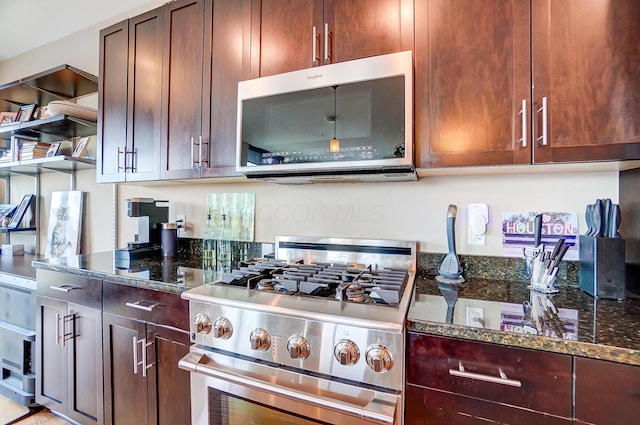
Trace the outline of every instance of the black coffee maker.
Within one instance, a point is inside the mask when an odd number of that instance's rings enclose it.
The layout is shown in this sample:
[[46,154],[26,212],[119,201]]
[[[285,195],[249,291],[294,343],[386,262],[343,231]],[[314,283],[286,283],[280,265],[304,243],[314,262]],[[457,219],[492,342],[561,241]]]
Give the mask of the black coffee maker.
[[117,249],[115,255],[116,261],[122,262],[126,262],[137,259],[155,256],[160,256],[161,250],[161,233],[162,223],[168,222],[169,209],[169,205],[168,201],[161,201],[148,198],[130,198],[125,199],[127,212],[127,217],[134,217],[138,218],[138,230],[133,242],[127,242],[127,248]]

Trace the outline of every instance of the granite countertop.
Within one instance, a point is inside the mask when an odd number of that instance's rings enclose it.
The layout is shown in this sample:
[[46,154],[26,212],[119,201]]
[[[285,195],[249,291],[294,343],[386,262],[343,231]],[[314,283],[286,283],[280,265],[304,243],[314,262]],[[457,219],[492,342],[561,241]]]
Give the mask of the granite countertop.
[[[439,284],[433,276],[418,276],[413,300],[408,313],[408,330],[443,336],[453,337],[600,359],[640,366],[640,297],[630,293],[625,300],[596,299],[578,288],[571,286],[558,287],[559,293],[548,295],[528,290],[526,283],[481,279],[470,279],[458,286]],[[537,306],[537,311],[544,311],[543,307],[547,306],[549,320],[540,321],[540,330],[525,312],[525,303]],[[468,307],[482,308],[483,318],[481,322],[467,322]],[[454,309],[447,318],[448,304],[445,295]]]
[[214,274],[203,273],[200,257],[153,257],[133,260],[125,267],[115,260],[115,251],[107,251],[96,253],[49,259],[35,260],[32,264],[34,268],[39,269],[62,272],[134,286],[179,294],[188,289],[202,285],[205,281],[209,282],[215,279]]

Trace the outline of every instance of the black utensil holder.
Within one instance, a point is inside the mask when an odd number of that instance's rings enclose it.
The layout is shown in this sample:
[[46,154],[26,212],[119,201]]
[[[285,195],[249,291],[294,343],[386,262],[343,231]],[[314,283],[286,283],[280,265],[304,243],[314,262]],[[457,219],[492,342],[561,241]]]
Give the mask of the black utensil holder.
[[598,298],[616,299],[621,300],[625,298],[625,240],[620,238],[593,237],[580,235],[579,240],[579,285],[582,290]]

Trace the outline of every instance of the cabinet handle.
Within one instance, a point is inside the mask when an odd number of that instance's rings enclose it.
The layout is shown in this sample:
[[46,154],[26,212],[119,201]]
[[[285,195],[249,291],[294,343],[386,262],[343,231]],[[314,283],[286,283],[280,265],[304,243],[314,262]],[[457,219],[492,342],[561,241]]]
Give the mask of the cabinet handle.
[[459,362],[459,369],[449,369],[449,375],[455,376],[477,380],[494,383],[504,385],[517,387],[521,387],[521,381],[509,379],[500,368],[499,371],[499,377],[494,376],[475,373],[465,371],[465,370],[461,362]]
[[75,314],[71,313],[73,314],[63,316],[62,319],[62,327],[61,344],[63,347],[66,346],[66,342],[74,338],[75,337],[74,332],[73,325],[71,332],[67,332],[67,324],[70,323],[74,322],[75,316]]
[[196,163],[196,162],[194,159],[194,148],[195,142],[194,137],[192,137],[190,138],[191,152],[192,163],[191,168],[193,169]]
[[[130,170],[131,173],[135,173],[135,160],[136,152],[135,150],[127,151],[125,149],[125,173],[126,171],[126,170]],[[126,160],[126,156],[128,155],[132,156],[131,157],[131,161],[130,162],[131,166],[127,167]]]
[[[209,152],[208,154],[209,148],[209,142],[205,142],[202,137],[203,136],[199,136],[200,151],[199,154],[200,163],[201,167],[205,162],[209,167],[209,162],[208,157],[209,159]],[[206,151],[205,149],[204,151],[206,155],[206,159],[203,159],[203,151],[202,146],[204,145],[208,146],[207,147]]]
[[520,140],[523,148],[527,147],[527,103],[526,99],[522,99],[522,106],[520,112],[522,116],[521,121],[522,119],[522,137]]
[[537,111],[538,113],[542,112],[542,130],[541,128],[542,135],[535,140],[542,141],[542,145],[545,146],[548,144],[548,101],[547,97],[542,97],[542,106]]
[[124,150],[120,150],[119,146],[117,146],[117,172],[118,172],[125,169],[125,167],[122,167],[120,164],[120,154],[123,154],[123,158],[125,161],[126,163],[125,151],[126,153],[126,148],[125,146]]
[[[132,342],[133,364],[133,374],[137,374],[138,372],[138,365],[142,365],[144,361],[138,362],[137,347],[138,343],[140,343],[144,341],[144,339],[139,340],[138,341],[137,336],[133,336],[132,338]],[[144,367],[143,370],[144,372]]]
[[152,303],[152,304],[141,300],[141,301],[132,302],[128,302],[125,304],[128,308],[129,307],[145,311],[150,312],[157,306],[160,304],[156,303]]
[[329,32],[329,25],[326,21],[324,27],[324,61],[328,61],[331,57],[329,53],[330,45],[331,45],[330,41],[331,35]]
[[154,364],[147,364],[147,348],[151,346],[153,342],[154,341],[146,343],[146,338],[142,340],[142,345],[141,343],[142,349],[142,376],[145,377],[147,376],[147,369],[151,368]]
[[312,63],[316,63],[318,61],[317,50],[317,46],[318,40],[316,26],[313,26],[312,33]]
[[67,284],[64,284],[60,286],[49,286],[49,288],[53,290],[67,293],[73,290],[78,289],[83,289],[80,287],[78,287]]
[[56,324],[55,335],[56,345],[61,345],[60,340],[60,321],[61,317],[59,313],[56,313]]

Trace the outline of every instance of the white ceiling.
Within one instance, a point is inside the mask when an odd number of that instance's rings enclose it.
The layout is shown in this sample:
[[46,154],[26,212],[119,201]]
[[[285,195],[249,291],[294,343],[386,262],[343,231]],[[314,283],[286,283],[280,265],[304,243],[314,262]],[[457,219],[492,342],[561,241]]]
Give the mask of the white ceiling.
[[134,8],[149,2],[151,0],[0,0],[0,62],[64,37]]

